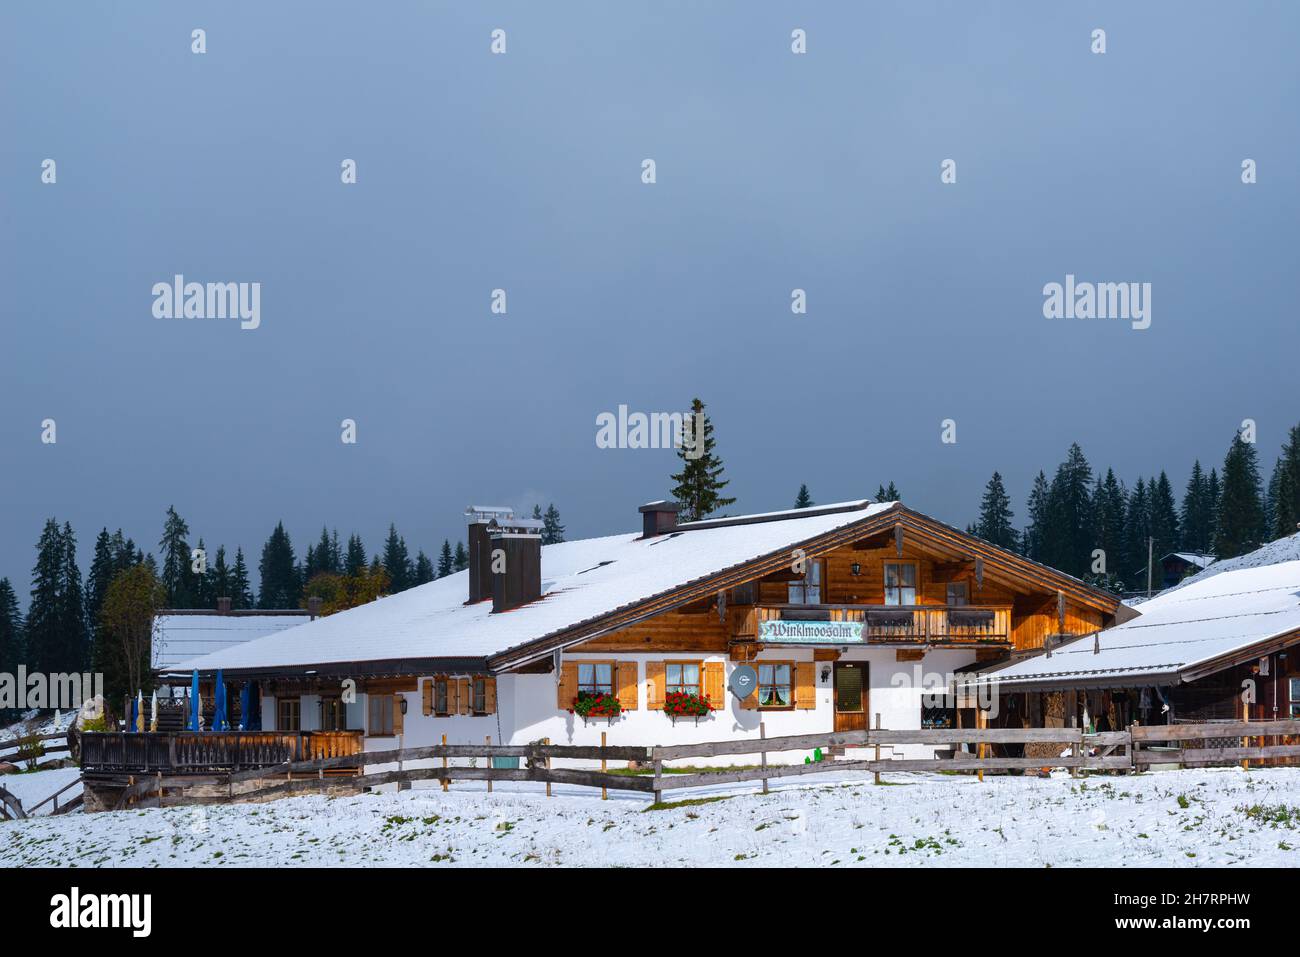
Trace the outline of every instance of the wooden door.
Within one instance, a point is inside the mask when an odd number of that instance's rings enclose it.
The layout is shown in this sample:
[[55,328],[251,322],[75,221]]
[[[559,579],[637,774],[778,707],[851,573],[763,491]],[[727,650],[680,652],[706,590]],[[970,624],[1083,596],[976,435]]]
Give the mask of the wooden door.
[[834,668],[834,691],[833,695],[835,716],[834,731],[846,731],[865,730],[868,726],[867,718],[869,701],[869,667],[867,662],[836,662]]

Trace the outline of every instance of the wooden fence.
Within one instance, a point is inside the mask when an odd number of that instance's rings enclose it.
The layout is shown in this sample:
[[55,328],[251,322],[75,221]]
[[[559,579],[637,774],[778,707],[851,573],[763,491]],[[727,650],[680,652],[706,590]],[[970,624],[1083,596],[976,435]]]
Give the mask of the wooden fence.
[[[36,735],[10,739],[0,742],[0,762],[17,764],[27,760],[22,753],[22,749],[30,742],[40,743],[42,752],[41,757],[69,751],[69,747],[66,740],[66,732]],[[58,740],[58,744],[49,744],[45,743]]]
[[[1135,727],[1122,731],[1089,733],[1077,728],[1037,728],[898,730],[880,729],[660,746],[555,745],[545,741],[522,745],[448,744],[293,761],[205,777],[169,775],[161,771],[147,776],[131,776],[118,793],[117,808],[152,798],[162,805],[259,800],[317,791],[358,791],[394,782],[404,787],[415,781],[439,781],[444,791],[454,781],[484,781],[489,791],[496,781],[527,781],[556,784],[641,792],[660,802],[665,792],[751,781],[760,782],[766,793],[770,779],[849,771],[875,773],[907,771],[972,772],[982,778],[985,771],[1067,768],[1073,775],[1083,771],[1138,772],[1154,764],[1271,761],[1300,757],[1300,744],[1263,744],[1264,738],[1300,735],[1300,721],[1290,721]],[[974,746],[974,752],[954,750],[949,757],[883,758],[880,749],[899,745]],[[801,764],[768,764],[769,754],[842,750],[848,748],[869,750],[870,757],[843,756]],[[758,766],[709,770],[675,769],[664,762],[742,756],[755,755]],[[992,746],[1050,744],[1058,757],[991,756]],[[1241,735],[1261,742],[1228,748],[1185,748],[1186,743]],[[601,761],[601,768],[555,768],[553,759]],[[329,777],[331,770],[356,767],[359,758],[362,773],[347,777]],[[224,793],[202,796],[185,793],[201,786],[214,786]],[[634,763],[634,767],[619,774],[608,771],[609,761]],[[520,768],[495,767],[496,758],[520,759]],[[1148,746],[1173,740],[1179,748],[1150,752]],[[365,773],[365,768],[397,764],[395,769]],[[436,762],[429,767],[403,767],[412,762]],[[452,760],[474,759],[473,765],[452,765]]]

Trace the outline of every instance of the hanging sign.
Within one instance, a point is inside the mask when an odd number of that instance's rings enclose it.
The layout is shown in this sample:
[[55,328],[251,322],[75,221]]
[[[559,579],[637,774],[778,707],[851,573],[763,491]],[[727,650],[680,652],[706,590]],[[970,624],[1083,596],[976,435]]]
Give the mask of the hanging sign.
[[841,644],[862,643],[864,622],[856,621],[823,621],[767,620],[760,622],[758,640],[764,642],[825,644]]

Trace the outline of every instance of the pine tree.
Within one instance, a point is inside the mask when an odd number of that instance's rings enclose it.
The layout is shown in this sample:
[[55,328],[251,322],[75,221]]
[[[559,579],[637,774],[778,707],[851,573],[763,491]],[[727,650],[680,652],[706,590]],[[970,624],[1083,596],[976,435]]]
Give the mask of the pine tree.
[[1206,551],[1212,553],[1214,544],[1214,532],[1217,527],[1221,494],[1221,485],[1216,468],[1212,468],[1206,483],[1208,508],[1209,524],[1210,531]]
[[63,670],[59,666],[61,655],[59,630],[60,596],[62,589],[62,565],[64,561],[64,544],[57,519],[47,519],[36,546],[36,563],[31,572],[31,603],[27,608],[26,641],[27,667],[32,671],[56,672]]
[[677,454],[682,463],[681,471],[670,476],[675,483],[672,494],[681,507],[681,520],[685,522],[697,521],[734,503],[736,498],[722,496],[721,492],[730,482],[721,478],[724,468],[720,458],[716,453],[712,422],[704,412],[705,406],[698,397],[693,400],[691,410],[687,417],[688,426]]
[[548,505],[543,518],[543,527],[541,544],[546,545],[557,544],[564,541],[565,526],[560,521],[560,515],[553,503]]
[[1008,549],[1017,550],[1019,537],[1012,523],[1014,514],[1000,474],[996,470],[987,484],[981,503],[979,517],[975,525],[975,534],[989,543]]
[[[1131,576],[1136,590],[1146,589],[1148,579],[1148,541],[1151,529],[1150,497],[1146,480],[1139,477],[1127,502],[1125,523],[1126,533],[1125,562],[1123,572],[1125,576]],[[1151,578],[1153,585],[1159,585],[1155,578],[1156,571],[1152,567]],[[1152,552],[1151,559],[1158,557]]]
[[1152,482],[1148,490],[1150,501],[1150,533],[1154,540],[1154,558],[1159,559],[1176,549],[1180,540],[1180,533],[1176,508],[1172,487],[1165,472],[1161,471],[1157,479]]
[[468,568],[469,559],[467,551],[463,542],[458,541],[454,551],[453,567],[454,571],[462,571]]
[[442,578],[451,574],[454,570],[454,561],[450,544],[445,538],[440,551],[436,574],[437,578]]
[[1209,554],[1213,532],[1209,483],[1198,460],[1195,460],[1182,502],[1180,519],[1182,548],[1189,551],[1204,554]]
[[235,561],[231,573],[230,597],[232,598],[232,609],[250,609],[255,605],[247,566],[242,551],[242,547],[237,546]]
[[812,499],[808,488],[806,484],[801,484],[796,497],[794,505],[794,509],[803,509],[811,507],[815,504]]
[[383,566],[389,576],[391,595],[405,590],[413,584],[413,570],[404,538],[398,536],[394,524],[390,524],[389,534],[385,544]]
[[354,533],[349,537],[344,565],[344,573],[351,578],[357,576],[365,570],[367,566],[365,549],[360,536]]
[[206,598],[206,603],[204,607],[215,607],[216,599],[224,597],[232,598],[232,608],[233,604],[232,586],[233,582],[231,570],[227,563],[224,545],[218,547],[212,562],[208,564],[205,580],[204,590]]
[[1048,517],[1047,513],[1050,488],[1044,473],[1041,469],[1033,482],[1027,505],[1028,523],[1022,537],[1022,547],[1027,557],[1040,562],[1044,561]]
[[258,604],[260,609],[293,608],[298,607],[301,586],[291,541],[281,522],[277,526],[264,546],[259,566],[261,582]]
[[191,555],[187,540],[190,530],[187,524],[175,510],[173,506],[168,506],[163,533],[159,546],[162,563],[160,578],[167,594],[167,606],[173,608],[186,608],[195,607],[195,598],[192,587]]
[[1041,561],[1069,574],[1081,577],[1088,573],[1091,565],[1090,554],[1095,538],[1091,508],[1093,479],[1091,469],[1079,445],[1073,442],[1067,453],[1066,460],[1060,464],[1048,491],[1046,535],[1043,544],[1045,555]]
[[1234,436],[1225,460],[1215,533],[1215,554],[1218,559],[1231,558],[1257,548],[1263,541],[1266,529],[1256,452],[1253,445],[1244,441],[1238,432]]
[[[25,661],[23,638],[23,621],[17,597],[9,580],[5,578],[0,580],[0,674],[9,675],[16,675],[18,666]],[[7,721],[17,716],[16,709],[7,709],[0,706],[0,719]]]
[[1099,477],[1093,493],[1093,509],[1095,540],[1095,547],[1101,549],[1105,558],[1105,570],[1104,579],[1111,587],[1122,587],[1125,580],[1130,580],[1130,571],[1125,567],[1125,492],[1122,484],[1117,479],[1112,469],[1108,468],[1104,480]]
[[414,571],[414,585],[421,585],[434,580],[434,568],[432,562],[422,550],[418,550]]
[[1300,425],[1290,429],[1274,469],[1269,486],[1270,537],[1279,538],[1296,534],[1300,518]]
[[887,487],[883,485],[879,485],[875,500],[878,503],[883,503],[897,501],[901,501],[901,495],[892,479]]

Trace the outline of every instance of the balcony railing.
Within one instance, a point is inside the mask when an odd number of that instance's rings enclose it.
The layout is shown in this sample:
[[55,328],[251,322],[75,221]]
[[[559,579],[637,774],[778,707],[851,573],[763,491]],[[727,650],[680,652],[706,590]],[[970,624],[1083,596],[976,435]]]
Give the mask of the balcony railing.
[[[860,638],[842,640],[832,637],[807,643],[838,644],[869,643],[911,643],[972,644],[1009,642],[1011,637],[1011,606],[962,605],[958,606],[930,605],[890,606],[876,605],[769,605],[756,608],[758,626],[754,637],[762,641],[762,621],[800,622],[847,622],[861,624]],[[799,638],[787,643],[806,643]]]
[[84,733],[80,741],[82,773],[140,773],[195,774],[269,767],[292,762],[359,755],[362,750],[362,731],[259,732],[238,731],[230,732]]

